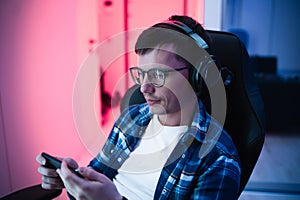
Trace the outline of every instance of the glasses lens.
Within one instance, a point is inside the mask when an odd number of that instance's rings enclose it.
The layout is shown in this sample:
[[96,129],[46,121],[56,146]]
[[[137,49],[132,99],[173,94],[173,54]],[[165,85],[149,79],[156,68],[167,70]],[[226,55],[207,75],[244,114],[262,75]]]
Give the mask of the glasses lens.
[[152,69],[148,71],[148,78],[149,80],[154,86],[159,87],[163,86],[164,82],[165,76],[164,72],[158,69]]
[[130,70],[131,76],[134,82],[139,85],[142,85],[144,78],[146,72],[147,74],[147,78],[150,83],[154,86],[156,87],[160,87],[164,85],[165,79],[165,74],[162,70],[156,69],[150,69],[149,71],[145,72],[138,68],[130,68]]
[[136,84],[141,85],[143,81],[143,75],[144,77],[143,71],[139,70],[141,69],[135,68],[131,68],[130,71],[131,75],[133,80]]

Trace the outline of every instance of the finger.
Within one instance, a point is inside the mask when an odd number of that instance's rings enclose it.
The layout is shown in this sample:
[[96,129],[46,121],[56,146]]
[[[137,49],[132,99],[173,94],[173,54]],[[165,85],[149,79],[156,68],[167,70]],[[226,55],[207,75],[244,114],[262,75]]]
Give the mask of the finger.
[[106,176],[98,172],[91,168],[85,167],[80,167],[78,170],[81,175],[86,178],[93,181],[106,182],[106,180],[110,180]]
[[56,178],[44,176],[42,176],[42,182],[45,183],[55,185],[62,185],[63,182],[62,181],[60,178]]
[[70,194],[75,197],[77,197],[77,193],[82,189],[80,189],[83,184],[84,179],[80,178],[76,175],[72,173],[68,167],[67,163],[64,161],[63,161],[60,169],[57,169],[57,172],[61,178],[65,187]]
[[56,170],[56,171],[62,179],[64,183],[72,184],[77,185],[79,184],[81,178],[80,178],[72,172],[70,170],[68,167],[67,163],[63,160],[62,165],[61,163],[61,168]]
[[43,182],[41,185],[42,188],[47,190],[62,189],[63,189],[63,185],[59,186],[61,185],[54,185],[46,183]]
[[36,156],[36,160],[39,164],[44,165],[46,164],[46,159],[42,156],[40,155],[42,154],[40,154]]
[[77,169],[79,167],[76,161],[71,158],[64,158],[66,159],[62,159],[67,163],[68,166],[74,169]]
[[43,166],[39,166],[38,168],[38,172],[42,175],[50,177],[58,177],[58,175],[55,169],[51,169]]

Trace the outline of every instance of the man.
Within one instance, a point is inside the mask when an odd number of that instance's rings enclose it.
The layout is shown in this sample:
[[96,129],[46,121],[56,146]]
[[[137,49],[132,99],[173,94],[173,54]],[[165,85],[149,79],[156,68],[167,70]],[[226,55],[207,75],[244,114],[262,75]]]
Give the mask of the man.
[[123,112],[116,122],[101,152],[91,162],[88,167],[79,167],[79,173],[85,178],[80,178],[71,172],[67,167],[78,168],[77,162],[69,158],[63,159],[61,169],[56,171],[44,167],[45,161],[39,154],[36,159],[41,165],[38,170],[43,176],[42,186],[47,189],[59,189],[65,187],[70,195],[77,199],[190,199],[238,199],[240,172],[240,165],[238,155],[234,145],[230,137],[214,119],[206,111],[201,99],[203,95],[207,95],[207,83],[200,76],[205,77],[212,63],[210,58],[207,62],[209,48],[211,41],[202,26],[192,19],[185,16],[171,16],[168,21],[156,24],[143,32],[138,39],[135,50],[138,55],[138,66],[130,68],[131,75],[136,84],[140,85],[140,90],[146,99],[146,103],[130,107]]

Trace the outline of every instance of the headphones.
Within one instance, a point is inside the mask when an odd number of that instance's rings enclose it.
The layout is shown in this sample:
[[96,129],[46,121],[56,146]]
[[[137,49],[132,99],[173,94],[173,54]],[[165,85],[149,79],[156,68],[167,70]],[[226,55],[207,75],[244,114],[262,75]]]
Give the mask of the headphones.
[[[179,21],[173,20],[168,20],[164,21],[154,25],[153,27],[157,27],[166,28],[170,27],[175,29],[176,31],[185,33],[187,36],[191,37],[200,48],[205,49],[208,53],[209,54],[203,58],[199,63],[198,66],[193,67],[190,71],[189,76],[189,81],[195,92],[200,92],[202,89],[204,82],[206,83],[207,87],[214,85],[213,82],[215,83],[221,78],[222,78],[219,72],[221,69],[220,65],[215,56],[209,53],[209,47],[207,43],[196,33],[189,27],[185,24]],[[212,69],[212,71],[216,69],[215,65],[216,67],[217,65],[218,72],[216,77],[211,78],[210,72]]]

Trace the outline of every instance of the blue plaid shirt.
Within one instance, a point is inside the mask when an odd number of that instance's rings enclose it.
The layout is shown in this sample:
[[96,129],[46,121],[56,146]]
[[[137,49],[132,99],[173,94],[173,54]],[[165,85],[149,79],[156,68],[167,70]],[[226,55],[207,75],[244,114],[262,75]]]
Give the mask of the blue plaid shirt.
[[[187,131],[177,145],[168,159],[172,161],[162,169],[160,177],[154,195],[154,199],[227,199],[237,199],[238,195],[241,169],[237,151],[230,137],[210,116],[205,110],[203,105],[200,101],[199,106],[199,112],[195,113],[193,120]],[[127,111],[123,112],[116,122],[101,152],[91,161],[89,166],[99,172],[104,174],[112,180],[116,175],[120,167],[129,156],[130,153],[134,150],[136,145],[143,134],[152,117],[147,104],[140,104],[140,105],[129,107]]]

